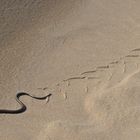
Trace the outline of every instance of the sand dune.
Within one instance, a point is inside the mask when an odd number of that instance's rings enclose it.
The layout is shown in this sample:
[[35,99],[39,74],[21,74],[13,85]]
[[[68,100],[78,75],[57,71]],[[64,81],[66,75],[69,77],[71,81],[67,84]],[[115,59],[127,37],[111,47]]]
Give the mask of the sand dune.
[[13,140],[66,140],[138,140],[140,137],[140,105],[139,101],[140,97],[139,93],[140,89],[139,85],[140,81],[140,43],[139,36],[140,30],[139,21],[140,9],[139,11],[140,2],[132,0],[116,1],[108,0],[108,3],[104,0],[100,1],[94,0],[71,0],[67,1],[61,0],[37,0],[25,1],[14,0],[8,1],[2,0],[0,3],[0,46],[0,85],[1,90],[0,97],[0,109],[18,109],[19,105],[14,98],[18,92],[26,92],[34,96],[40,97],[45,95],[52,94],[51,98],[42,101],[34,100],[25,96],[19,98],[28,107],[24,113],[11,115],[7,114],[0,114],[1,125],[0,128],[0,139],[5,140],[9,139]]
[[[93,139],[93,137],[96,139],[106,139],[106,140],[115,138],[124,140],[125,139],[131,139],[135,136],[137,140],[139,137],[139,115],[140,111],[139,94],[139,79],[140,71],[139,67],[132,69],[136,62],[138,66],[140,61],[133,58],[129,60],[124,56],[118,63],[113,66],[113,68],[109,65],[111,69],[100,71],[100,76],[102,72],[103,73],[111,73],[115,70],[121,72],[117,74],[118,78],[112,76],[110,80],[110,75],[107,76],[103,74],[99,79],[82,79],[74,77],[75,78],[69,78],[69,86],[66,82],[66,87],[62,86],[64,83],[59,84],[63,92],[69,94],[70,91],[76,90],[76,97],[79,93],[79,99],[80,105],[84,108],[83,112],[87,115],[87,119],[79,122],[79,118],[74,118],[75,121],[69,121],[69,119],[62,120],[50,122],[50,123],[45,125],[38,138],[45,139],[67,139],[65,138],[72,139],[78,139],[76,140],[85,139]],[[123,69],[124,61],[127,61],[127,71],[124,72]],[[88,92],[84,90],[85,84],[88,88]],[[93,73],[94,76],[99,76],[99,73],[98,73]],[[75,96],[75,93],[71,93],[70,97],[71,96]],[[120,70],[119,66],[119,62],[122,66]],[[91,76],[88,72],[89,75],[86,75],[86,77]],[[69,107],[69,111],[73,110]],[[72,98],[73,105],[75,104]],[[96,68],[102,68],[100,66]],[[77,104],[73,107],[78,106]],[[68,99],[69,101],[69,96]]]

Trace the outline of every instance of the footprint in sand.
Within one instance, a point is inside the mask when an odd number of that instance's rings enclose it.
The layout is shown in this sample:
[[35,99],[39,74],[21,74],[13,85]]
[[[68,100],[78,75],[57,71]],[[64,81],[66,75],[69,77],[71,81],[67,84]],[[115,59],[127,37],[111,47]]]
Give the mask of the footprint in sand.
[[[114,134],[119,140],[129,140],[133,139],[138,140],[140,136],[140,82],[140,70],[139,66],[140,60],[137,56],[133,54],[132,56],[132,54],[128,56],[123,58],[119,63],[115,64],[115,67],[111,70],[109,70],[113,75],[110,80],[104,80],[97,90],[97,88],[93,88],[90,93],[86,96],[85,101],[85,109],[89,115],[89,120],[94,124],[96,124],[98,130],[102,131],[102,133],[110,134],[109,135],[109,137],[104,137],[105,140],[109,139],[113,139]],[[124,64],[123,62],[125,62],[125,71],[120,70],[122,69]]]
[[[140,136],[140,91],[140,68],[139,66],[140,62],[139,53],[138,55],[140,49],[135,49],[129,52],[131,53],[119,59],[120,60],[115,60],[104,66],[99,66],[93,70],[90,70],[83,72],[77,76],[69,78],[59,83],[59,87],[62,91],[67,93],[67,98],[68,102],[70,97],[72,102],[74,100],[80,104],[83,109],[83,114],[86,114],[86,121],[81,121],[77,124],[67,120],[57,121],[46,124],[44,128],[40,131],[39,139],[46,140],[63,140],[67,139],[80,140],[84,139],[89,140],[94,140],[92,139],[101,140],[112,140],[114,137],[120,140],[129,140],[133,139],[138,140]],[[77,119],[75,115],[75,122],[77,122],[78,118]],[[74,93],[74,89],[78,92]],[[77,103],[74,107],[76,108]]]

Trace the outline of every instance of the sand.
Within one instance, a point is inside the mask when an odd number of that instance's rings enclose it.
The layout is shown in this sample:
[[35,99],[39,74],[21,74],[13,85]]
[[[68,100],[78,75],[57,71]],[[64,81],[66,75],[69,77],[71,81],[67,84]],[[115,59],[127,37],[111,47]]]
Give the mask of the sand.
[[23,103],[27,106],[27,110],[20,114],[0,114],[0,140],[92,140],[140,140],[140,86],[140,41],[139,37],[140,31],[140,22],[139,18],[140,12],[139,8],[140,4],[139,0],[120,0],[114,1],[110,0],[106,1],[90,0],[29,0],[9,0],[11,1],[1,0],[0,3],[0,89],[0,109],[18,109],[20,106],[15,100],[16,93],[23,91],[35,96],[44,96],[51,93],[53,95],[47,100],[39,101],[26,96],[20,98]]

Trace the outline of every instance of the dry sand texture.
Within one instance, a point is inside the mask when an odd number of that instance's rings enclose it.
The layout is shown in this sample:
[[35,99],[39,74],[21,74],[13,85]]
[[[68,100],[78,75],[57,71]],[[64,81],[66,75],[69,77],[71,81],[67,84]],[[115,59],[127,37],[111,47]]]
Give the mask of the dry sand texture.
[[28,108],[27,111],[21,114],[10,115],[6,114],[0,114],[0,139],[5,140],[67,140],[140,140],[140,86],[140,41],[139,37],[140,33],[140,22],[139,18],[140,12],[140,1],[136,0],[107,0],[68,0],[70,1],[62,0],[0,0],[0,91],[0,108],[14,109],[19,107],[14,98],[16,93],[20,91],[24,91],[36,96],[43,96],[51,93],[52,95],[49,101],[42,101],[34,100],[25,96],[21,98]]

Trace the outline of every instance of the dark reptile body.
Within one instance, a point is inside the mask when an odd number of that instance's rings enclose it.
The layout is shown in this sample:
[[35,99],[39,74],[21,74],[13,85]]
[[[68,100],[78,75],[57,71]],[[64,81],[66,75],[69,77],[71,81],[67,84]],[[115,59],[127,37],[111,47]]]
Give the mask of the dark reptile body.
[[20,92],[16,94],[16,101],[20,104],[21,108],[13,110],[4,109],[0,109],[0,114],[17,114],[25,112],[27,108],[25,104],[21,101],[20,100],[19,98],[22,96],[26,96],[25,95],[35,99],[42,100],[43,100],[50,97],[52,94],[48,94],[48,95],[43,97],[39,97],[33,96],[27,93],[23,92]]

